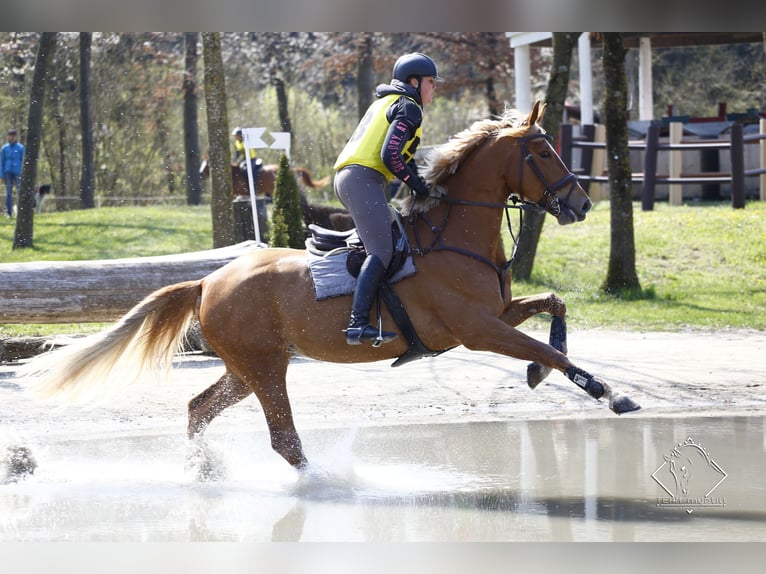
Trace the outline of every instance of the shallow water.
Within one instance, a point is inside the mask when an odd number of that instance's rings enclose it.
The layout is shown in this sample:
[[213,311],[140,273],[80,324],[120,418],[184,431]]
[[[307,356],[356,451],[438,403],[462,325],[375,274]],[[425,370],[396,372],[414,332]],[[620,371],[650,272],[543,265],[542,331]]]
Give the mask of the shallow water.
[[0,487],[0,541],[528,541],[766,541],[766,420],[762,417],[706,417],[702,418],[626,418],[367,427],[351,430],[314,430],[301,433],[312,468],[299,475],[271,451],[265,433],[209,433],[204,445],[189,445],[182,435],[113,436],[30,445],[39,465],[33,476]]

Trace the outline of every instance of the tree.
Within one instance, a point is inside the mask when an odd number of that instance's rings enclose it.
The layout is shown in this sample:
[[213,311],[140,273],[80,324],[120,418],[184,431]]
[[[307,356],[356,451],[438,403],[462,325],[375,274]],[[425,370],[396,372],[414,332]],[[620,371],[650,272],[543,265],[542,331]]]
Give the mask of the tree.
[[35,186],[40,145],[45,87],[50,67],[56,48],[57,32],[45,32],[41,34],[35,64],[30,96],[29,110],[27,126],[27,139],[19,191],[18,210],[13,248],[33,247],[34,190]]
[[363,32],[359,40],[359,56],[357,66],[357,105],[359,120],[363,117],[373,100],[373,92],[375,88],[374,82],[373,37],[372,33]]
[[275,184],[273,209],[272,218],[271,245],[275,247],[289,247],[299,249],[305,248],[305,240],[300,200],[301,200],[297,182],[292,172],[286,155],[281,155],[279,165],[279,170]]
[[208,143],[212,193],[211,207],[213,230],[213,248],[231,245],[235,242],[233,209],[232,204],[233,194],[230,168],[229,135],[225,80],[219,33],[203,33],[204,78],[208,133]]
[[82,163],[80,185],[81,208],[91,208],[95,207],[94,198],[94,168],[93,137],[90,89],[90,69],[92,32],[83,32],[79,34],[80,58],[80,99],[81,121],[82,155]]
[[[542,127],[555,139],[558,135],[560,124],[563,118],[563,113],[568,87],[572,53],[580,33],[571,33],[555,32],[553,36],[553,62],[545,101],[547,106],[542,122]],[[536,251],[546,214],[544,211],[529,210],[524,212],[524,224],[521,230],[516,255],[512,264],[513,278],[517,280],[529,280],[532,272]]]
[[627,81],[625,71],[625,50],[621,33],[603,33],[603,60],[605,79],[605,105],[606,150],[609,182],[610,204],[610,252],[607,275],[601,289],[608,293],[619,294],[627,291],[641,290],[635,266],[635,251],[632,204],[633,196],[628,140],[627,117]]
[[417,51],[433,50],[436,57],[442,55],[446,60],[440,63],[440,75],[446,75],[441,71],[446,66],[449,70],[446,86],[440,86],[440,93],[447,93],[451,91],[466,90],[472,93],[483,89],[489,116],[500,116],[503,112],[503,106],[497,92],[497,87],[512,77],[511,56],[511,48],[503,33],[493,32],[433,32],[416,35],[428,40],[429,44]]
[[201,160],[197,111],[196,77],[197,73],[197,45],[199,33],[195,32],[188,32],[184,34],[185,42],[185,69],[183,79],[183,91],[184,97],[183,106],[185,165],[186,196],[188,205],[199,205],[201,201],[201,186],[199,169]]

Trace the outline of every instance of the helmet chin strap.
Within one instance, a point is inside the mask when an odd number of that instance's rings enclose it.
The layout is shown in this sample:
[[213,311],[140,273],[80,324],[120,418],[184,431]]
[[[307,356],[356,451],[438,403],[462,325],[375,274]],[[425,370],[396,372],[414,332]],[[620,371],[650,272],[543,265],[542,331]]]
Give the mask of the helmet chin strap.
[[422,103],[422,98],[421,89],[423,76],[413,76],[416,78],[417,82],[417,87],[415,87],[416,92],[417,92],[420,97]]

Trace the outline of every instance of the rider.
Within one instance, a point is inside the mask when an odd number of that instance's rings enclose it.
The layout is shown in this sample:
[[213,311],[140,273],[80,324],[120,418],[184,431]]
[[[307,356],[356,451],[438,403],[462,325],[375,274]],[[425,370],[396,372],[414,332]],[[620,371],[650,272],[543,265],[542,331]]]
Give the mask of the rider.
[[[235,139],[234,144],[235,150],[231,162],[239,164],[244,176],[246,173],[246,166],[244,163],[246,158],[244,141],[243,138],[243,130],[241,127],[237,127],[231,132]],[[252,171],[253,181],[255,182],[261,167],[261,163],[257,158],[257,154],[255,148],[250,148],[249,152]]]
[[381,84],[376,89],[376,99],[368,109],[337,159],[334,168],[337,172],[334,181],[335,193],[352,216],[359,236],[368,254],[363,264],[357,280],[348,327],[345,331],[347,344],[356,345],[370,341],[390,342],[396,337],[396,333],[378,330],[369,325],[369,313],[380,283],[393,256],[393,240],[386,189],[390,181],[397,177],[419,196],[429,196],[428,185],[418,174],[413,158],[421,138],[423,113],[423,105],[432,103],[437,81],[442,81],[434,61],[427,54],[411,53],[402,56],[394,63],[391,84]]

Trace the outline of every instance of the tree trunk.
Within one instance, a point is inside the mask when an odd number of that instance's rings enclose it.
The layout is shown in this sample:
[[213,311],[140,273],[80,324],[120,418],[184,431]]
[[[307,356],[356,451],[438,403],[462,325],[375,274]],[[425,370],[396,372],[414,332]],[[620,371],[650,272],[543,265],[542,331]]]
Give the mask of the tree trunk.
[[488,104],[488,110],[491,117],[497,117],[501,115],[500,104],[497,98],[495,87],[494,77],[490,75],[486,78],[485,85],[485,91]]
[[94,149],[90,89],[90,68],[92,32],[81,32],[79,36],[80,44],[80,100],[81,122],[82,159],[80,186],[80,194],[81,208],[94,208]]
[[272,81],[275,86],[277,99],[279,117],[280,119],[280,127],[282,131],[292,134],[293,132],[292,126],[289,114],[288,99],[286,87],[284,80],[276,76]]
[[56,128],[56,139],[58,155],[58,164],[56,165],[54,156],[46,146],[48,152],[46,155],[49,159],[49,167],[52,179],[51,184],[58,195],[65,196],[67,188],[66,176],[67,176],[66,164],[67,152],[67,143],[64,116],[62,112],[62,106],[61,95],[63,91],[59,83],[54,86],[51,100],[54,111],[54,120]]
[[[567,93],[572,54],[580,33],[569,33],[555,32],[553,36],[553,63],[548,85],[546,100],[547,107],[542,122],[542,127],[556,140],[563,117],[563,111]],[[532,272],[536,251],[546,214],[544,211],[529,210],[524,213],[524,222],[519,237],[518,248],[512,266],[513,279],[518,280],[529,280]]]
[[374,83],[373,56],[373,37],[371,33],[362,33],[359,48],[359,57],[357,65],[357,94],[358,116],[361,119],[372,102],[375,88]]
[[44,96],[48,73],[56,49],[57,33],[53,32],[45,32],[41,34],[35,65],[31,89],[27,129],[27,139],[20,183],[18,205],[18,213],[14,238],[13,248],[33,247],[34,190],[36,181],[37,167],[40,146]]
[[232,202],[233,196],[230,166],[229,135],[225,80],[219,33],[203,33],[204,79],[208,134],[208,142],[212,197],[211,204],[214,247],[223,247],[234,243],[234,222]]
[[184,107],[184,133],[186,198],[188,205],[199,205],[201,201],[201,186],[199,169],[201,160],[198,124],[196,82],[198,57],[197,50],[197,45],[199,33],[195,32],[186,32],[185,37],[185,68],[183,81]]
[[607,275],[602,287],[605,292],[618,294],[624,291],[640,289],[635,266],[635,251],[632,204],[633,198],[627,124],[627,83],[625,71],[625,50],[621,33],[603,33],[603,60],[605,79],[605,108],[606,150],[609,178],[610,208],[610,253]]

